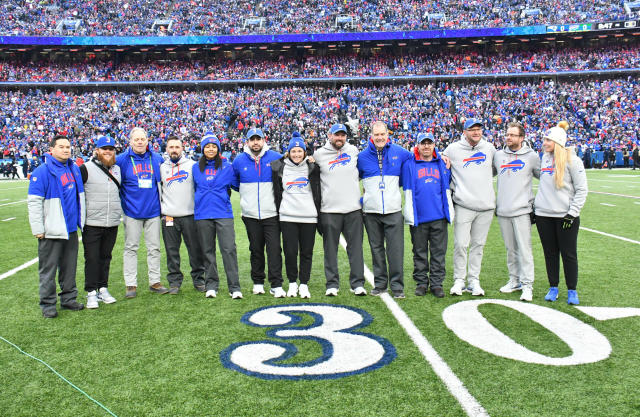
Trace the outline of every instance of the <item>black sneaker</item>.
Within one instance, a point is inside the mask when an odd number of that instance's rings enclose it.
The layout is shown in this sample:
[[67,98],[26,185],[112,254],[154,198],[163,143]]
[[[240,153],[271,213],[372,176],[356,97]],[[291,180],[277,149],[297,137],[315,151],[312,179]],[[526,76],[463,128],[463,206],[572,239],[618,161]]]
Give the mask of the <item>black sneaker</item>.
[[75,300],[74,300],[62,305],[61,306],[61,307],[68,310],[77,311],[84,309],[84,305],[80,303],[79,303]]
[[406,298],[405,295],[405,293],[401,290],[396,290],[398,291],[393,291],[393,298],[398,299],[402,299]]
[[196,291],[204,293],[205,291],[206,293],[206,289],[204,284],[200,284],[202,285],[197,285],[194,287],[196,290]]
[[428,286],[424,285],[420,285],[416,287],[415,294],[417,296],[423,296],[426,294],[428,290]]
[[435,297],[440,298],[444,298],[445,295],[443,290],[442,287],[432,287],[431,290],[431,292]]
[[170,287],[168,293],[172,295],[177,295],[179,292],[180,287]]
[[50,310],[44,310],[42,313],[44,318],[56,318],[58,315],[57,311],[54,309]]
[[379,296],[382,294],[386,293],[388,291],[385,289],[381,289],[375,288],[371,290],[370,295],[375,296]]

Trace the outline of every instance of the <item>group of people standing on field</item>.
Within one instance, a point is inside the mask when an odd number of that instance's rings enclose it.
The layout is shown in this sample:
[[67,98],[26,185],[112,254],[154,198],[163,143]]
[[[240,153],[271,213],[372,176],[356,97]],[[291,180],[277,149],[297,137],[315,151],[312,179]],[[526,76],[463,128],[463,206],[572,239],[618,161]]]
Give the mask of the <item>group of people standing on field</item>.
[[[377,297],[390,291],[394,298],[404,298],[404,224],[409,224],[412,246],[416,297],[431,293],[442,299],[449,223],[454,225],[453,283],[449,294],[484,296],[480,281],[483,247],[495,212],[507,250],[509,281],[499,290],[506,293],[522,291],[521,300],[533,300],[534,265],[531,244],[531,224],[536,222],[544,253],[550,287],[545,299],[552,302],[558,298],[559,260],[562,256],[569,304],[577,304],[577,239],[580,211],[586,200],[587,184],[582,162],[566,144],[568,126],[565,121],[545,132],[543,160],[526,144],[524,127],[516,122],[508,124],[505,148],[498,151],[483,138],[483,123],[471,118],[464,123],[463,137],[439,153],[432,132],[418,134],[412,153],[391,141],[386,123],[374,121],[368,146],[360,152],[348,140],[348,128],[340,123],[330,127],[325,145],[313,152],[297,132],[291,138],[284,156],[270,149],[262,129],[249,129],[243,150],[232,163],[221,155],[220,141],[209,131],[201,139],[202,157],[197,162],[183,156],[183,143],[176,135],[166,139],[166,159],[149,149],[148,133],[138,126],[129,132],[129,149],[116,156],[114,139],[106,136],[98,138],[93,159],[78,168],[71,159],[69,140],[59,135],[50,142],[50,156],[31,176],[28,194],[29,218],[33,235],[38,238],[40,303],[44,318],[56,317],[56,270],[61,289],[60,300],[62,309],[81,310],[75,281],[78,246],[77,230],[82,230],[85,255],[85,286],[88,309],[117,301],[107,290],[111,256],[121,218],[124,225],[123,273],[126,286],[125,298],[138,296],[137,263],[140,240],[144,234],[150,292],[178,295],[184,280],[180,265],[180,249],[183,239],[188,251],[193,287],[209,298],[217,297],[220,289],[215,246],[219,246],[231,299],[243,299],[239,276],[231,192],[239,192],[241,213],[249,242],[252,294],[265,294],[265,280],[273,297],[312,297],[309,289],[316,231],[322,234],[326,296],[339,295],[338,245],[345,245],[349,261],[349,287],[354,296],[366,296],[362,239],[366,228],[373,264],[374,287],[369,293]],[[160,269],[160,236],[166,249],[168,289],[162,283]],[[289,286],[283,289],[282,252]],[[532,184],[534,176],[541,181],[534,199]],[[497,175],[497,200],[492,179]]]

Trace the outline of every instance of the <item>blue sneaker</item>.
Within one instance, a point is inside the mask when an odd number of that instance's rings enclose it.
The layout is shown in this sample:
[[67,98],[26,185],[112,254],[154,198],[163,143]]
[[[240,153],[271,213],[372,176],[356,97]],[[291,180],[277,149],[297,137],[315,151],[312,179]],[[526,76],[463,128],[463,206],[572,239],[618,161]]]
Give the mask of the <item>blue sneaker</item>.
[[567,303],[570,305],[578,305],[579,303],[578,295],[576,290],[568,290],[568,294]]
[[558,287],[550,287],[547,294],[546,293],[545,299],[546,301],[550,301],[552,302],[557,300],[558,296]]

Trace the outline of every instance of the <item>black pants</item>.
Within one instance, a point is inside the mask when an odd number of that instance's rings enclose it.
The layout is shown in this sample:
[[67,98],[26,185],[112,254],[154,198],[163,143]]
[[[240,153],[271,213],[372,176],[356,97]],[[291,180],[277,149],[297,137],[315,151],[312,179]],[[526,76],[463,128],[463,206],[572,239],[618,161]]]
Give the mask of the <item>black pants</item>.
[[446,272],[445,265],[445,259],[448,241],[447,219],[441,219],[426,223],[422,223],[417,226],[410,226],[410,231],[413,249],[413,261],[414,265],[413,278],[418,286],[431,286],[431,288],[442,287]]
[[403,291],[404,287],[403,275],[404,237],[404,229],[403,216],[401,212],[397,212],[388,214],[364,213],[364,223],[367,233],[372,256],[375,289],[386,290],[389,286],[392,291]]
[[57,301],[56,294],[56,272],[61,291],[58,295],[60,298],[61,305],[66,305],[76,300],[77,295],[76,278],[76,271],[78,248],[78,239],[77,232],[69,233],[69,239],[48,239],[46,238],[38,240],[39,278],[39,288],[40,306],[43,312],[55,310]]
[[89,292],[104,287],[108,287],[108,282],[112,253],[117,237],[118,227],[102,227],[86,225],[82,232],[85,261],[84,269],[85,275],[85,291]]
[[280,230],[278,217],[273,217],[266,219],[256,219],[245,217],[241,217],[245,225],[249,242],[251,269],[251,278],[254,284],[264,284],[265,278],[265,257],[264,252],[266,247],[268,266],[268,278],[271,288],[281,287],[283,282],[282,275],[282,260],[280,242]]
[[178,217],[173,218],[173,226],[166,226],[166,215],[162,219],[162,230],[167,259],[167,266],[168,272],[167,277],[170,287],[181,287],[184,276],[181,269],[180,249],[183,237],[187,249],[191,271],[191,277],[195,288],[204,285],[204,266],[203,253],[200,244],[193,215]]
[[544,254],[548,279],[550,286],[557,287],[559,282],[559,269],[560,255],[562,259],[566,284],[568,290],[575,290],[577,286],[578,276],[577,239],[580,222],[580,217],[575,218],[570,229],[562,229],[562,218],[557,218],[536,216],[536,223]]
[[[308,284],[310,277],[315,239],[316,223],[303,223],[285,222],[281,221],[280,225],[282,233],[282,240],[285,262],[286,272],[289,282],[297,282],[298,278],[301,284]],[[299,268],[298,270],[298,252],[299,254]]]

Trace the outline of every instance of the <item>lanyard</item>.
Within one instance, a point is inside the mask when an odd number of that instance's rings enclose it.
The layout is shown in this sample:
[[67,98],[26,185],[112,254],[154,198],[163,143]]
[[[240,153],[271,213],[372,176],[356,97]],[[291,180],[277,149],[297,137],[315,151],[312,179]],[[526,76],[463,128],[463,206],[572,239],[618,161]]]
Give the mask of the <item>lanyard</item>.
[[[132,156],[130,156],[132,164],[133,170],[135,176],[138,177],[138,173],[136,169],[136,166],[134,160]],[[151,175],[153,179],[154,172],[151,158],[150,159]]]

